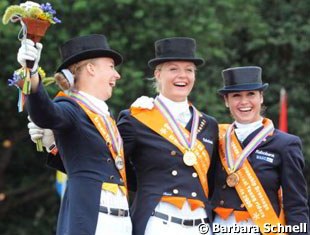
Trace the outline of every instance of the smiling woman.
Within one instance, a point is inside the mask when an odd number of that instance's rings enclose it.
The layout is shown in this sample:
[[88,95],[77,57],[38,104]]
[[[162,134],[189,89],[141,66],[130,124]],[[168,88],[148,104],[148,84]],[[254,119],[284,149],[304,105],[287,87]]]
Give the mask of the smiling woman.
[[232,115],[235,119],[238,122],[243,124],[250,123],[261,120],[261,106],[263,102],[263,95],[261,91],[242,91],[234,93],[236,92],[229,93],[225,96],[224,97],[226,106],[229,108]]
[[161,39],[155,42],[155,58],[149,61],[149,67],[153,69],[159,95],[154,100],[153,106],[133,107],[120,113],[118,126],[124,142],[125,155],[128,161],[132,165],[137,177],[136,193],[132,207],[133,235],[182,234],[200,235],[198,225],[203,223],[207,226],[212,217],[212,213],[209,207],[209,197],[208,177],[209,169],[213,169],[211,162],[216,155],[217,151],[216,147],[218,131],[217,123],[213,118],[197,110],[192,103],[188,102],[188,97],[195,83],[195,73],[196,67],[203,65],[205,60],[195,57],[196,43],[193,38],[178,37]]
[[179,61],[171,61],[173,62],[168,62],[158,65],[155,70],[155,78],[159,88],[160,93],[171,100],[178,102],[185,101],[190,93],[194,85],[195,79],[195,73],[196,67],[193,62]]
[[[265,228],[266,222],[275,228],[279,225],[297,226],[309,223],[309,213],[307,205],[307,192],[305,179],[303,174],[304,162],[300,139],[296,136],[285,133],[275,129],[271,120],[261,115],[264,91],[269,85],[262,82],[262,68],[255,66],[246,66],[226,69],[222,71],[224,87],[218,91],[224,97],[225,103],[235,121],[230,125],[223,124],[219,126],[219,147],[220,158],[217,164],[216,171],[215,191],[213,195],[212,200],[216,214],[214,224],[219,224],[226,229],[235,226],[239,229],[245,226],[251,227],[256,226],[262,231],[267,232]],[[261,234],[258,230],[250,231],[246,234]],[[225,232],[216,230],[213,234],[225,234]]]
[[[111,58],[104,57],[100,58],[97,58],[89,60],[83,61],[83,65],[78,67],[79,72],[79,76],[75,73],[76,80],[75,89],[91,94],[100,99],[104,101],[108,100],[112,95],[112,91],[116,84],[116,81],[121,78],[120,74],[115,70],[115,61]],[[87,72],[89,75],[86,79],[79,79],[79,77],[85,77]],[[69,70],[71,67],[69,65]]]
[[[95,235],[106,234],[131,235],[132,225],[129,217],[124,160],[123,146],[122,141],[114,120],[110,115],[106,101],[111,97],[113,88],[120,76],[114,68],[122,62],[122,55],[109,48],[106,36],[95,34],[94,35],[82,36],[71,39],[60,47],[62,62],[57,71],[57,76],[68,81],[60,84],[72,85],[71,89],[59,95],[52,101],[45,92],[37,73],[32,75],[32,91],[27,100],[29,114],[34,123],[42,127],[52,129],[55,136],[57,146],[59,151],[59,155],[53,156],[51,166],[67,174],[68,178],[66,191],[62,200],[57,227],[57,235],[79,235],[84,234]],[[23,62],[29,58],[39,63],[41,45],[29,41],[23,42],[17,57]]]

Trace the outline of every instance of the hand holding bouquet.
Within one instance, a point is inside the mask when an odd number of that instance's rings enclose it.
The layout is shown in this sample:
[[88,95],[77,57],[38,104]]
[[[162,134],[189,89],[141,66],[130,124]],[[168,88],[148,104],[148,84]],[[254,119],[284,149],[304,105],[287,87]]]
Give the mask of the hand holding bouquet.
[[[7,24],[10,21],[14,23],[19,21],[21,25],[21,30],[18,37],[21,42],[21,46],[18,52],[18,62],[23,66],[15,71],[12,78],[8,80],[8,85],[17,87],[19,92],[18,108],[20,113],[23,109],[25,99],[25,95],[30,94],[31,88],[31,77],[36,77],[40,75],[41,79],[44,79],[45,73],[38,65],[40,58],[42,48],[42,44],[39,42],[44,35],[51,24],[61,23],[61,21],[55,16],[56,12],[52,7],[50,3],[40,4],[30,1],[28,1],[19,5],[12,5],[7,8],[2,18],[3,24]],[[41,140],[37,140],[37,148],[39,151],[43,151],[42,142]]]

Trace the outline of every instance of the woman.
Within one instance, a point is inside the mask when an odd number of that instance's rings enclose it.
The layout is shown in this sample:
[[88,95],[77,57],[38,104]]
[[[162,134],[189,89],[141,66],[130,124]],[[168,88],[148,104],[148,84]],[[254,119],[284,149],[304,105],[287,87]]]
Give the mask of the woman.
[[[73,87],[69,95],[62,94],[52,101],[45,92],[36,70],[32,69],[31,87],[32,92],[27,98],[27,106],[31,119],[40,127],[52,129],[54,133],[61,160],[58,164],[57,168],[66,172],[68,176],[67,190],[62,201],[58,222],[57,235],[87,235],[97,235],[108,234],[131,235],[132,229],[128,209],[123,148],[121,139],[114,121],[110,116],[106,102],[111,97],[113,89],[120,78],[119,74],[114,67],[122,62],[121,55],[110,49],[105,36],[96,34],[74,38],[66,42],[60,49],[63,61],[57,70],[57,77],[66,77],[73,82]],[[26,60],[34,60],[36,67],[39,61],[42,45],[38,43],[34,44],[30,39],[23,42],[18,54],[18,60],[22,66],[26,66]]]
[[195,57],[196,44],[194,39],[182,37],[178,38],[167,38],[156,41],[155,46],[156,57],[148,62],[150,68],[154,69],[154,75],[159,94],[154,101],[154,106],[149,109],[137,107],[121,112],[118,121],[118,127],[124,142],[125,158],[131,163],[135,171],[137,179],[137,189],[131,209],[133,226],[133,234],[138,235],[169,234],[188,235],[201,234],[197,226],[201,223],[207,224],[211,216],[208,196],[209,192],[207,174],[213,156],[217,151],[217,143],[218,129],[216,121],[211,117],[200,112],[187,100],[195,82],[196,67],[204,63],[203,59]]
[[[263,93],[269,85],[261,82],[261,67],[250,66],[225,69],[222,73],[224,82],[224,87],[218,91],[224,97],[225,103],[235,121],[230,125],[219,125],[219,144],[220,160],[216,170],[215,190],[212,199],[216,213],[214,224],[219,226],[226,230],[230,228],[230,234],[241,232],[239,228],[249,226],[248,234],[259,234],[259,228],[261,233],[276,232],[277,224],[298,225],[302,223],[309,224],[309,214],[307,204],[307,192],[305,179],[303,175],[304,159],[301,148],[301,142],[298,137],[275,129],[271,120],[266,118],[261,115],[264,98]],[[300,234],[288,231],[284,231],[290,234]],[[214,233],[223,234],[214,229]]]

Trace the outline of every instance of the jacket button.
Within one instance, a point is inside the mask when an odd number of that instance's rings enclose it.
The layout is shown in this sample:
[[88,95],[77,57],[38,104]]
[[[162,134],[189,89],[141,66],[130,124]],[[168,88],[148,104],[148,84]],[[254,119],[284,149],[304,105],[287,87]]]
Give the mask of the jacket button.
[[222,187],[222,189],[226,189],[227,187],[225,183]]
[[170,154],[173,156],[177,155],[176,154],[176,151],[172,150]]
[[192,197],[196,197],[197,195],[197,193],[196,192],[192,192],[191,195]]
[[112,144],[110,142],[106,142],[106,145],[109,146]]
[[110,159],[109,157],[107,160],[107,163],[111,163],[112,161],[111,157]]
[[123,183],[125,181],[121,178],[120,177],[120,182]]
[[246,206],[242,203],[240,206],[240,208],[244,208]]
[[173,193],[176,194],[180,193],[179,192],[178,189],[173,189]]
[[174,176],[175,176],[179,173],[175,170],[174,170],[170,173]]
[[193,172],[192,175],[193,178],[197,178],[197,176],[198,176],[196,172]]
[[112,174],[109,178],[110,180],[114,180],[114,176]]
[[224,204],[224,200],[221,200],[220,203],[221,206],[225,205]]

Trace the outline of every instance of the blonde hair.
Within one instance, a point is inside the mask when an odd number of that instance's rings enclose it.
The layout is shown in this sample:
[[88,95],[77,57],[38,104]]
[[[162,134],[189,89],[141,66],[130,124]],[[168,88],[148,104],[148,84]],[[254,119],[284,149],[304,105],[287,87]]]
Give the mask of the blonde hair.
[[[83,67],[89,63],[94,63],[95,59],[86,59],[88,60],[83,60],[69,66],[68,67],[67,69],[71,72],[74,79],[74,85],[75,85],[79,78]],[[54,76],[56,84],[57,84],[60,89],[64,90],[68,90],[72,88],[70,83],[68,79],[63,72],[57,72]]]
[[[153,80],[153,86],[157,93],[159,93],[161,90],[161,85],[159,81],[157,80],[155,76],[154,76],[150,79]],[[164,64],[165,63],[162,63],[158,65],[155,67],[154,74],[156,70],[161,70]]]

